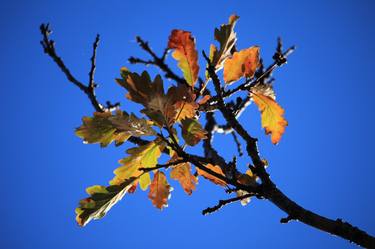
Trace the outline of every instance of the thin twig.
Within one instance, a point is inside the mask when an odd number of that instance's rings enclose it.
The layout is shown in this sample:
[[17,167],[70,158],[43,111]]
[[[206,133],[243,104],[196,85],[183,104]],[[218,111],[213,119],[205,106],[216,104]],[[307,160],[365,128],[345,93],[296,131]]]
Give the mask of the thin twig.
[[247,194],[240,196],[224,200],[219,200],[218,204],[212,207],[209,207],[203,210],[202,213],[203,215],[207,215],[213,213],[217,211],[226,205],[248,198],[254,195],[252,194]]
[[243,153],[240,141],[239,141],[237,136],[235,132],[233,132],[231,133],[236,144],[239,156],[242,157],[243,155]]
[[93,44],[93,54],[91,58],[91,68],[89,74],[89,83],[86,85],[81,82],[74,77],[61,58],[56,52],[55,47],[55,42],[49,38],[52,32],[49,27],[49,24],[41,24],[40,29],[43,38],[41,44],[43,48],[45,53],[50,56],[65,75],[69,81],[75,85],[82,91],[86,94],[94,108],[98,112],[112,111],[117,108],[118,108],[119,104],[111,107],[112,108],[105,107],[99,103],[95,94],[95,88],[96,86],[94,80],[94,75],[96,67],[96,51],[98,46],[99,40],[99,35],[97,35],[95,40]]
[[145,172],[148,172],[159,169],[163,168],[166,169],[172,166],[173,166],[186,162],[186,160],[182,159],[180,159],[178,160],[164,164],[158,164],[154,167],[142,167],[138,169]]

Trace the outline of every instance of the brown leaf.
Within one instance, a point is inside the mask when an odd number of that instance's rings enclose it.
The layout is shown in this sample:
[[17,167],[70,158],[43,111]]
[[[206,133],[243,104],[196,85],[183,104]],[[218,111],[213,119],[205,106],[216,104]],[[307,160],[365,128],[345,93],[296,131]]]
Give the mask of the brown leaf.
[[164,95],[164,91],[162,78],[158,74],[153,81],[151,79],[146,70],[140,75],[136,73],[129,72],[127,68],[121,68],[121,73],[122,79],[115,79],[119,84],[128,90],[127,98],[133,101],[141,104],[147,107],[153,98],[158,98]]
[[148,196],[149,198],[152,202],[154,206],[160,209],[164,209],[163,208],[168,206],[167,203],[169,197],[172,190],[172,189],[169,184],[168,185],[167,179],[164,173],[160,171],[158,171],[154,174],[154,178],[150,186],[150,191]]

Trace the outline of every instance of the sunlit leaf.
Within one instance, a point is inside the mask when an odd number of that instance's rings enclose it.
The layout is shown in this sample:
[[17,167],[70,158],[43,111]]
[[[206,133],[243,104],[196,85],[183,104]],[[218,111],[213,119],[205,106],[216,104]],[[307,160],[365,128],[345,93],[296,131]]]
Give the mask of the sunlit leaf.
[[117,83],[122,86],[128,90],[127,98],[137,103],[139,103],[147,107],[147,106],[153,98],[156,98],[164,95],[164,91],[162,78],[158,74],[152,81],[146,70],[140,75],[136,73],[130,72],[124,66],[121,70],[121,74],[122,78],[120,79],[116,79]]
[[140,168],[148,168],[155,167],[163,149],[164,149],[165,145],[160,139],[157,139],[141,146],[132,148],[127,150],[127,153],[131,155],[119,161],[122,165],[114,171],[115,176],[110,183],[113,184],[117,184],[122,182],[132,177],[139,177],[139,183],[142,190],[146,190],[151,182],[150,178],[149,173],[144,173]]
[[118,185],[114,185],[106,187],[97,185],[90,187],[85,191],[91,196],[80,201],[79,206],[75,211],[76,213],[76,221],[80,226],[84,226],[88,223],[93,219],[99,219],[103,217],[112,207],[114,205],[123,198],[123,197],[129,190],[132,186],[132,184],[137,178],[133,177]]
[[185,79],[190,86],[194,86],[195,82],[197,81],[199,69],[198,60],[198,56],[197,51],[195,45],[195,40],[192,36],[190,32],[185,31],[181,30],[173,30],[170,35],[168,44],[168,48],[173,49],[172,57],[178,61],[178,66],[182,71]]
[[133,113],[129,116],[126,112],[117,111],[115,115],[110,112],[106,112],[102,113],[96,112],[93,117],[85,117],[82,119],[83,123],[80,127],[76,129],[76,135],[82,138],[85,142],[90,143],[100,143],[101,147],[105,147],[113,141],[118,145],[126,141],[130,136],[134,136],[138,137],[143,136],[155,135],[156,133],[151,127],[149,123],[145,119],[141,119],[137,118]]
[[187,119],[182,120],[182,135],[187,145],[193,146],[197,144],[202,139],[203,139],[207,138],[206,133],[207,135],[207,131],[203,129],[198,120],[194,119],[187,118]]
[[253,77],[256,70],[259,65],[259,47],[254,46],[247,49],[242,50],[238,52],[234,52],[232,57],[227,59],[224,64],[224,72],[223,76],[226,84],[230,84],[238,80],[242,77]]
[[[200,170],[197,166],[197,173],[210,181],[218,185],[223,186],[227,186],[226,182],[217,177],[212,175],[201,169]],[[206,167],[207,168],[224,177],[225,177],[225,175],[220,167],[220,166],[217,165],[207,164]]]
[[191,172],[191,167],[190,163],[186,162],[182,163],[181,163],[174,166],[170,173],[170,177],[175,180],[179,181],[180,184],[184,190],[188,195],[191,195],[193,190],[194,191],[196,187],[197,179]]
[[152,182],[150,186],[150,190],[148,196],[149,198],[152,202],[154,206],[160,209],[164,209],[163,208],[168,206],[167,204],[168,198],[169,200],[170,193],[172,190],[171,186],[168,184],[167,179],[164,173],[160,171],[157,171],[154,175],[154,177]]
[[285,128],[288,124],[285,118],[283,117],[284,113],[284,109],[278,105],[278,104],[274,99],[274,92],[272,96],[261,88],[257,87],[256,88],[252,88],[251,92],[251,96],[254,102],[258,107],[261,114],[261,122],[266,134],[271,134],[271,140],[273,144],[277,144],[280,140],[285,130]]
[[199,106],[195,101],[196,96],[190,87],[180,84],[169,88],[167,94],[165,94],[162,79],[158,75],[152,82],[147,72],[143,72],[141,76],[136,73],[132,73],[126,71],[122,73],[123,79],[117,79],[120,85],[124,86],[129,92],[127,95],[128,98],[138,103],[142,104],[145,108],[141,112],[145,114],[158,125],[162,126],[167,124],[170,125],[183,119],[188,118],[192,118],[196,115],[196,111]]
[[225,60],[231,56],[235,49],[235,44],[237,40],[234,30],[235,25],[239,17],[235,15],[231,15],[229,18],[228,24],[224,24],[220,26],[220,29],[216,28],[214,34],[215,39],[219,42],[220,46],[219,50],[215,45],[210,45],[210,61],[217,71],[222,68],[224,64]]

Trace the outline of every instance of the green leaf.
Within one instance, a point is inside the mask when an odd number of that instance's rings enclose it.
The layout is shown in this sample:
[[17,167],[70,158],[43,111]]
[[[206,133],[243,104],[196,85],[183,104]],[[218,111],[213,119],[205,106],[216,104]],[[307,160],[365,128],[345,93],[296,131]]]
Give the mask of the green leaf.
[[114,185],[106,187],[97,185],[90,187],[86,190],[90,195],[90,197],[84,199],[79,202],[79,207],[75,209],[76,215],[76,221],[80,226],[84,226],[89,223],[93,219],[99,219],[106,215],[106,214],[112,207],[114,205],[123,198],[123,197],[129,190],[133,185],[137,178],[133,177],[118,185]]
[[126,141],[130,136],[137,136],[135,137],[155,135],[156,133],[151,127],[150,123],[147,120],[138,118],[133,114],[129,115],[125,112],[117,111],[115,115],[110,112],[106,112],[102,113],[96,112],[93,117],[83,117],[83,123],[80,127],[76,129],[76,135],[83,139],[86,142],[91,144],[94,143],[100,143],[101,146],[104,147],[114,141],[119,145]]
[[206,133],[207,135],[207,131],[203,129],[201,125],[198,120],[194,119],[187,118],[187,119],[182,120],[182,135],[187,145],[193,146],[197,144],[202,139],[203,139],[207,138]]

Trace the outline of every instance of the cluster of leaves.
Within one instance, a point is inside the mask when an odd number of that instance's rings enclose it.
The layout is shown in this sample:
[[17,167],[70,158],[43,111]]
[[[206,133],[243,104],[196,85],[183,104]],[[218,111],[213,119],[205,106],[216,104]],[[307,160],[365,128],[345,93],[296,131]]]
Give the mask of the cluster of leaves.
[[[113,171],[115,175],[107,187],[95,185],[86,189],[89,197],[80,201],[79,206],[76,210],[76,220],[80,226],[84,226],[91,220],[103,217],[113,205],[123,198],[126,193],[134,193],[139,186],[144,192],[149,188],[148,196],[154,206],[160,209],[166,208],[172,188],[168,182],[167,171],[170,178],[179,182],[185,192],[189,195],[195,190],[199,175],[222,187],[228,186],[223,169],[218,165],[201,162],[205,167],[195,167],[196,174],[191,163],[183,158],[181,152],[187,146],[195,146],[202,140],[207,138],[207,133],[203,128],[199,120],[200,113],[205,111],[203,107],[214,102],[206,87],[211,82],[210,75],[206,72],[204,81],[200,79],[199,74],[198,55],[195,40],[190,32],[182,30],[173,30],[169,38],[167,48],[173,50],[172,57],[176,60],[183,75],[184,82],[176,82],[165,90],[166,86],[163,81],[162,77],[158,75],[152,79],[146,70],[141,73],[131,72],[126,67],[121,68],[121,78],[116,79],[117,83],[127,90],[127,99],[142,105],[142,118],[124,111],[94,113],[92,117],[83,117],[83,123],[76,131],[77,136],[83,139],[85,143],[99,143],[103,148],[114,142],[117,146],[122,144],[131,137],[149,137],[146,143],[127,150],[128,156],[118,161],[122,165]],[[236,35],[234,28],[239,16],[232,15],[227,23],[214,30],[214,38],[219,44],[210,46],[209,61],[216,71],[223,70],[223,79],[226,86],[234,84],[241,79],[251,80],[260,66],[259,47],[253,46],[237,51],[236,46]],[[271,135],[271,140],[275,145],[279,142],[287,124],[283,116],[284,110],[277,104],[272,86],[260,81],[249,89],[249,96],[258,107],[261,114],[261,123],[266,133]],[[238,183],[248,186],[256,184],[257,176],[249,169],[246,173],[238,173],[235,178]],[[160,164],[159,159],[163,151],[171,158],[164,164]],[[242,205],[248,204],[249,199],[242,199]],[[245,195],[244,191],[237,191],[237,196]],[[178,139],[182,137],[185,142],[182,146]],[[163,135],[163,131],[168,132],[167,136]]]

